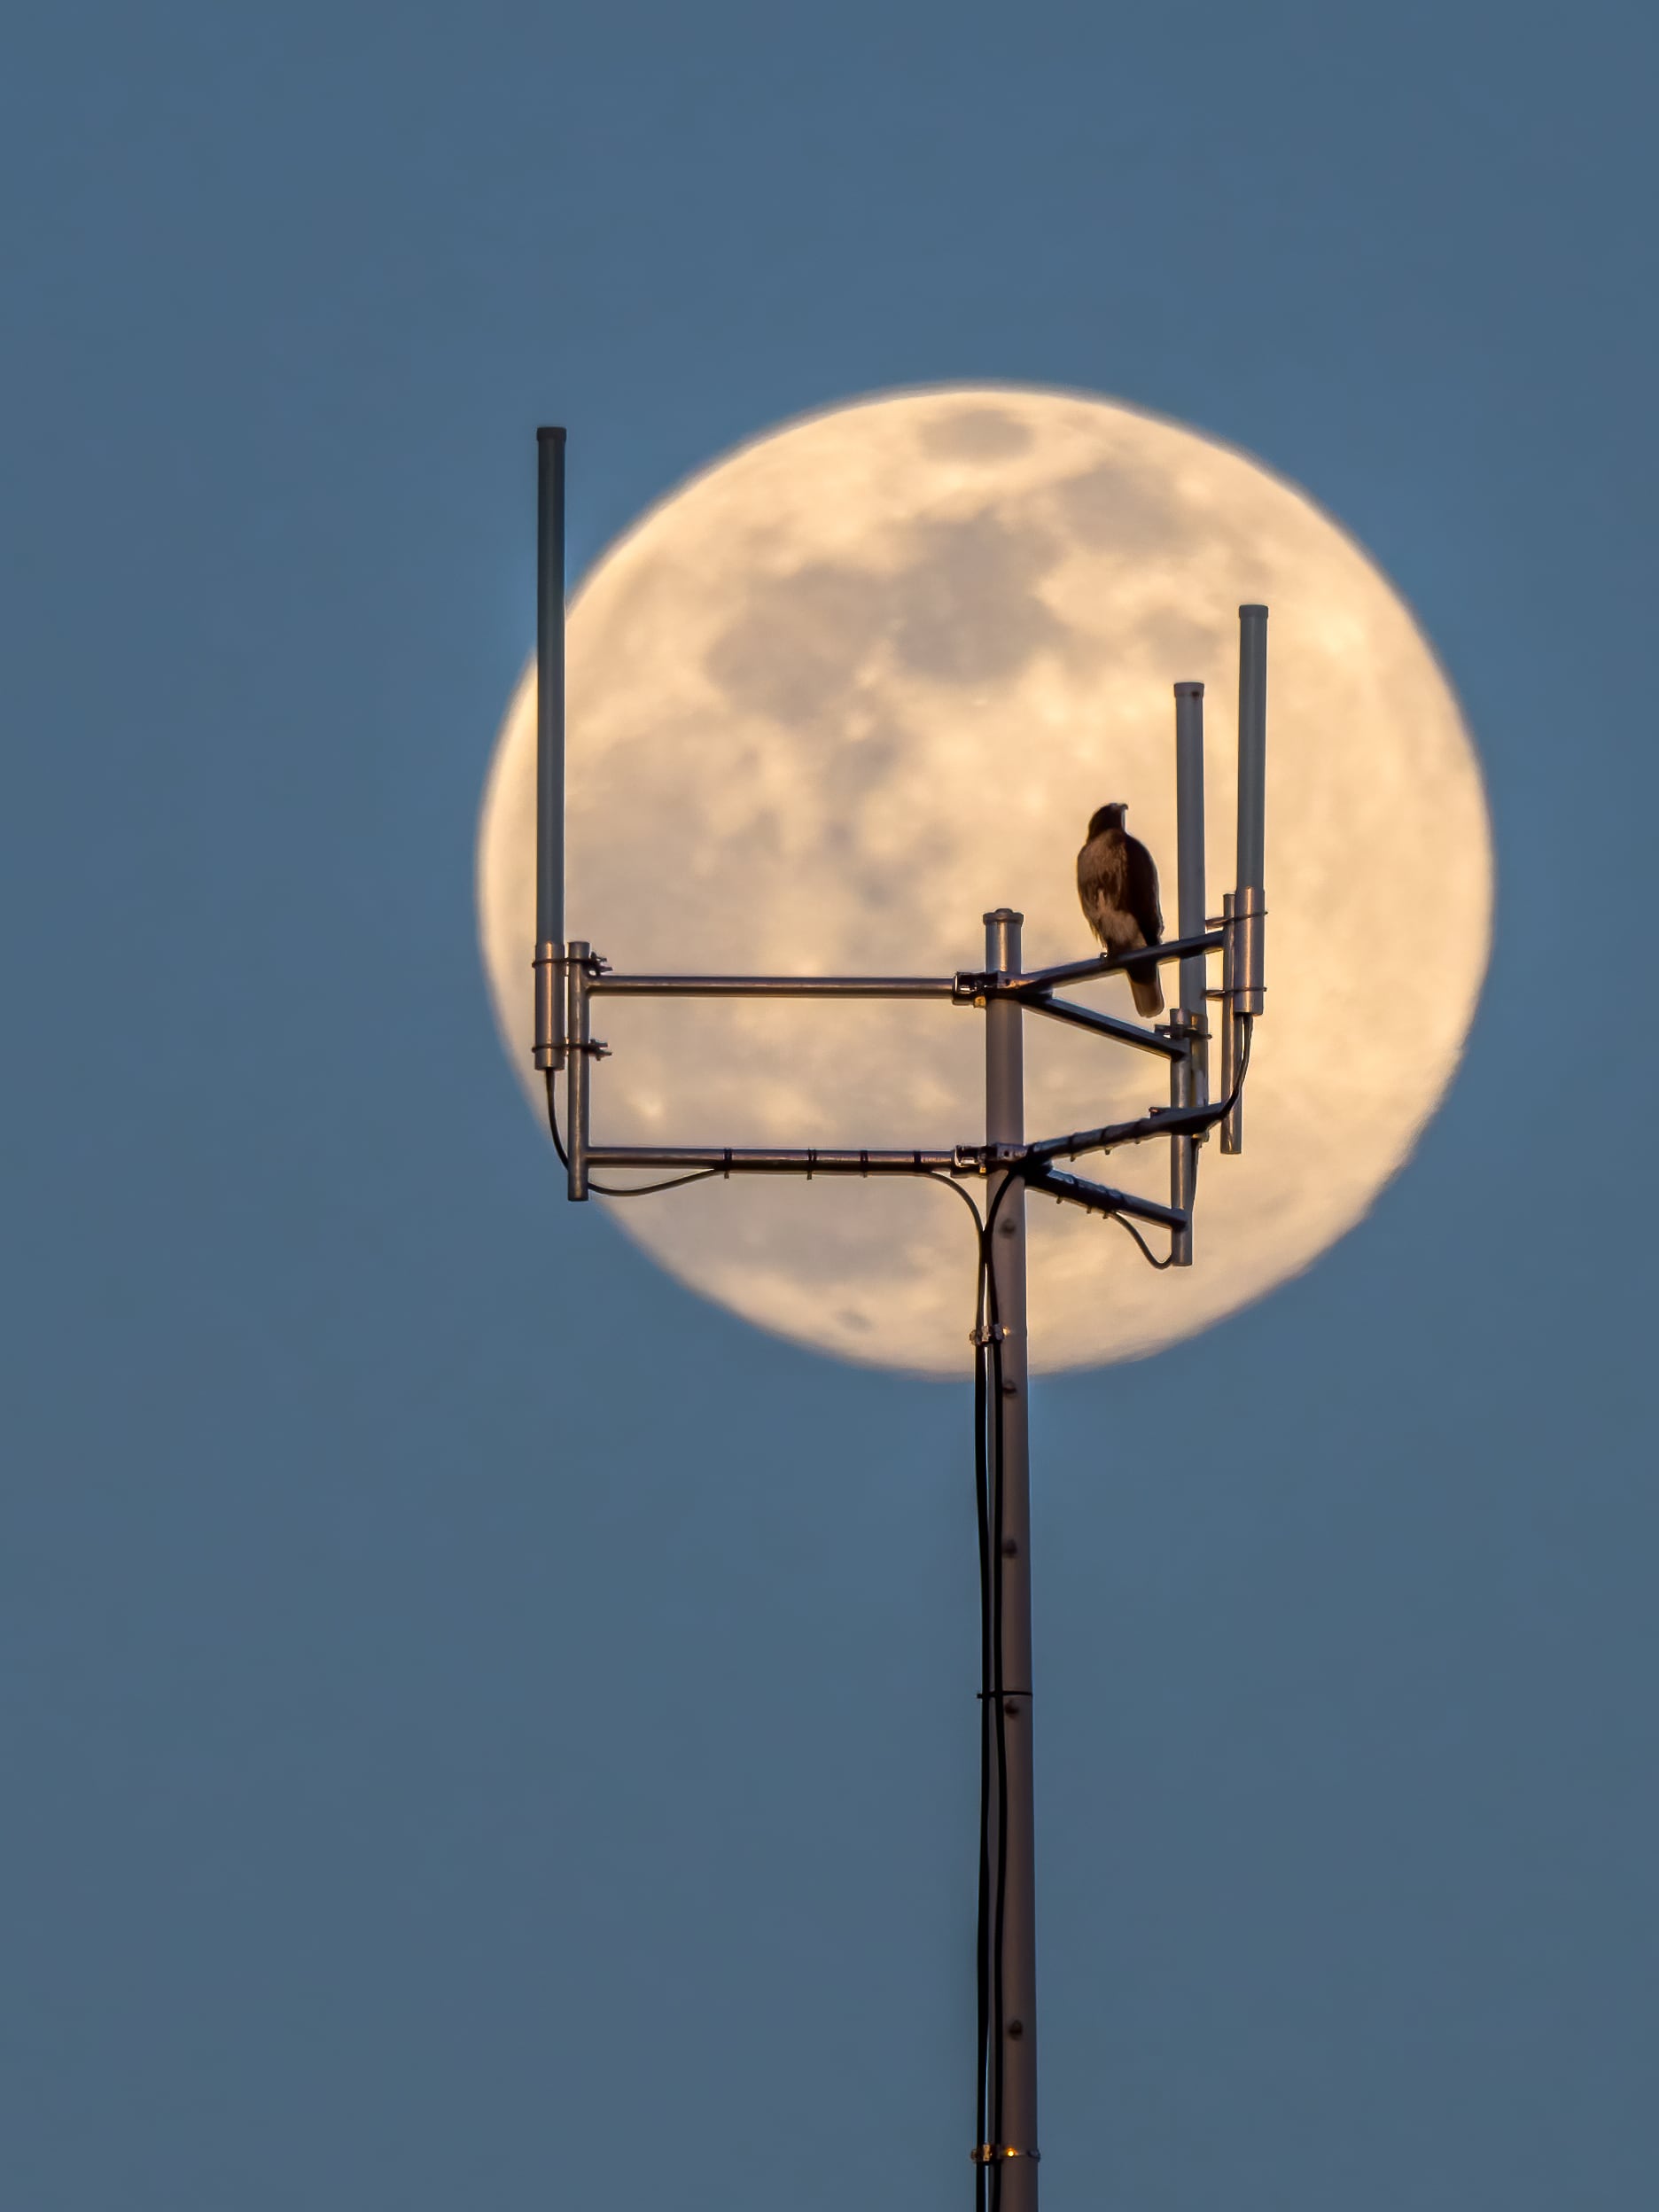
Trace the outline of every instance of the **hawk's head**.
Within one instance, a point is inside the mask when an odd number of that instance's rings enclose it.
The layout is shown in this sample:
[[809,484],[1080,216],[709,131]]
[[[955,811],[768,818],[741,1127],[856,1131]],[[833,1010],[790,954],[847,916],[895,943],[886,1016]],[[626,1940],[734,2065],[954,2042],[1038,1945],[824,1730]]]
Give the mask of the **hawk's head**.
[[1090,841],[1106,830],[1123,831],[1126,806],[1120,802],[1111,802],[1098,808],[1091,818],[1088,825],[1087,837]]

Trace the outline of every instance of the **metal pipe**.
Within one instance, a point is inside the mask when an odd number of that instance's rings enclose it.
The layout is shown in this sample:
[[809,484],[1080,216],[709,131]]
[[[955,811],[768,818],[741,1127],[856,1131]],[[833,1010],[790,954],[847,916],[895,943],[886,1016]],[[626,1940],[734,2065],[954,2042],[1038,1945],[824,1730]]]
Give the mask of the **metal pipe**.
[[[1178,942],[1203,936],[1206,910],[1203,729],[1203,684],[1194,682],[1175,684],[1178,880]],[[1180,960],[1180,1005],[1190,1013],[1203,1014],[1206,982],[1205,960],[1200,954]]]
[[1217,1110],[1211,1107],[1193,1107],[1180,1110],[1158,1109],[1137,1119],[1035,1142],[1023,1149],[1022,1157],[1038,1163],[1058,1158],[1076,1157],[1087,1151],[1109,1150],[1123,1145],[1182,1133],[1203,1134],[1213,1125]]
[[1223,950],[1223,934],[1217,931],[1188,939],[1184,937],[1120,954],[1109,954],[1034,971],[1019,978],[1018,995],[1029,999],[1058,985],[1111,974],[1133,963],[1150,962],[1160,963],[1197,954]]
[[955,978],[636,976],[604,974],[592,979],[589,991],[608,995],[779,998],[812,996],[853,999],[916,998],[953,999],[956,993]]
[[[584,1146],[588,1169],[716,1170],[721,1172],[894,1176],[945,1173],[961,1179],[987,1172],[995,1179],[1006,1172],[1024,1170],[1034,1187],[1047,1163],[1178,1133],[1203,1134],[1214,1123],[1219,1109],[1209,1105],[1172,1111],[1161,1110],[1141,1118],[1030,1144],[1001,1144],[996,1160],[988,1164],[974,1148],[895,1149],[803,1149],[797,1148]],[[1165,1220],[1165,1211],[1160,1208],[1150,1218]]]
[[1154,1201],[1095,1183],[1056,1169],[1045,1168],[1029,1179],[1029,1188],[1034,1193],[1049,1195],[1103,1214],[1124,1214],[1168,1229],[1175,1235],[1188,1225],[1181,1212]]
[[[992,2014],[1000,2042],[990,2060],[1002,2093],[993,2122],[996,2143],[977,2147],[999,2166],[999,2212],[1034,2212],[1038,2203],[1034,1835],[1026,1258],[1024,1184],[1003,1171],[992,1174],[988,1185],[993,1320],[1001,1328],[992,1372],[1000,1370],[1001,1386],[991,1412],[996,1439],[991,1569],[998,1597],[997,1687],[1001,1692],[984,1742],[986,1753],[1000,1741],[1006,1781],[1005,1819],[999,1820],[1002,1795],[994,1785],[986,1793],[993,1897],[1002,1900],[990,1930],[992,1983],[1002,2000]],[[986,1145],[1024,1145],[1023,1009],[1016,998],[993,994],[985,1006]],[[1005,908],[985,915],[987,971],[1004,977],[1019,975],[1021,915]]]
[[[1190,681],[1175,684],[1178,881],[1178,939],[1185,940],[1203,933],[1206,913],[1203,727],[1203,684]],[[1184,1044],[1183,1058],[1171,1065],[1171,1107],[1178,1110],[1204,1104],[1208,1096],[1206,959],[1202,954],[1180,960],[1179,1006],[1171,1017],[1170,1029]],[[1172,1265],[1188,1267],[1194,1259],[1191,1217],[1196,1199],[1199,1139],[1189,1134],[1171,1139],[1171,1206],[1187,1218],[1172,1237]]]
[[1234,1011],[1255,1016],[1264,1011],[1265,820],[1267,607],[1250,604],[1240,607],[1238,817],[1235,908],[1241,941]]
[[1242,1152],[1242,1098],[1235,1099],[1240,1061],[1241,1024],[1236,1010],[1239,965],[1235,917],[1236,902],[1235,893],[1227,892],[1223,900],[1225,940],[1221,998],[1222,1014],[1221,1099],[1235,1101],[1220,1124],[1220,1153],[1232,1157]]
[[620,1147],[588,1145],[585,1156],[588,1169],[713,1170],[724,1174],[822,1174],[845,1177],[919,1175],[942,1172],[964,1178],[978,1171],[964,1165],[953,1149],[879,1150],[697,1147]]
[[534,956],[534,1061],[538,1069],[558,1069],[564,1065],[564,1007],[559,985],[565,929],[565,429],[543,426],[538,430],[536,936]]
[[572,1201],[586,1200],[588,1195],[588,1171],[590,1159],[590,1065],[595,1055],[590,1046],[588,999],[590,945],[585,940],[571,940],[565,965],[567,980],[567,1010],[565,1035],[567,1044],[568,1196]]
[[1145,1029],[1090,1009],[1043,994],[1028,997],[1020,993],[1016,1001],[1027,1010],[1086,1029],[1095,1034],[1133,1046],[1177,1061],[1186,1058],[1186,1048],[1163,1031]]
[[[1180,1226],[1172,1232],[1171,1265],[1188,1267],[1193,1262],[1192,1213],[1196,1200],[1199,1134],[1176,1133],[1171,1136],[1170,1191],[1172,1210],[1182,1217]],[[1205,1017],[1203,1010],[1194,1013],[1182,1007],[1171,1012],[1171,1027],[1176,1038],[1184,1041],[1187,1050],[1171,1066],[1171,1114],[1180,1115],[1203,1104],[1201,1055],[1204,1049]]]

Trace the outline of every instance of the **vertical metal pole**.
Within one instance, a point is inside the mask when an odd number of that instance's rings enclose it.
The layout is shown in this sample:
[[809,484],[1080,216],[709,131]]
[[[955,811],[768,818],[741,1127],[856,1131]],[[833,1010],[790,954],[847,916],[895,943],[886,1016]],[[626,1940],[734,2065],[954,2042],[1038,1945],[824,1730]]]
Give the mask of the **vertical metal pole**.
[[[1178,839],[1178,934],[1183,939],[1203,935],[1206,918],[1203,704],[1204,686],[1197,682],[1175,684]],[[1202,1016],[1205,1012],[1206,959],[1202,954],[1182,959],[1180,964],[1180,1007]]]
[[[992,1896],[1002,1900],[991,1925],[993,1988],[1001,1991],[999,2048],[989,2055],[1002,2088],[1000,2115],[993,2115],[997,2172],[992,2201],[1003,2212],[1035,2212],[1038,2201],[1034,1836],[1026,1261],[1024,1188],[1019,1178],[1003,1193],[1004,1175],[992,1174],[986,1201],[994,1211],[991,1243],[995,1318],[1004,1333],[999,1343],[1001,1390],[991,1414],[998,1445],[999,1497],[993,1499],[992,1569],[999,1599],[998,1680],[1002,1690],[1000,1722],[1006,1761],[1006,1841],[1001,1865],[997,1862],[999,1794],[994,1785],[985,1795],[992,1830]],[[986,1009],[986,1143],[1024,1142],[1022,1012],[1012,1000],[991,999]],[[1021,972],[1021,915],[1001,908],[985,915],[987,969],[1009,976]]]
[[[1203,780],[1203,684],[1191,682],[1175,684],[1178,845],[1178,934],[1182,938],[1203,935],[1205,920],[1205,833]],[[1172,1015],[1171,1028],[1188,1040],[1186,1058],[1171,1063],[1171,1104],[1178,1108],[1207,1103],[1208,1080],[1205,957],[1200,954],[1180,962],[1180,1008]],[[1195,1138],[1171,1139],[1171,1205],[1190,1215],[1196,1201],[1198,1144]],[[1172,1235],[1173,1265],[1192,1265],[1194,1235],[1189,1223]]]
[[[1233,892],[1223,896],[1222,1063],[1221,1100],[1231,1099],[1238,1077],[1240,1053],[1240,1024],[1235,1009],[1238,970],[1237,931],[1235,925],[1236,900]],[[1242,1152],[1242,1098],[1227,1112],[1220,1124],[1220,1152],[1227,1157]]]
[[[1227,937],[1224,957],[1224,1095],[1231,1095],[1242,1062],[1243,1017],[1260,1016],[1265,1002],[1265,858],[1266,639],[1267,607],[1246,604],[1239,608],[1240,625],[1236,888],[1224,904]],[[1236,1156],[1242,1148],[1242,1100],[1227,1115],[1221,1125],[1221,1151]]]
[[557,1070],[564,1065],[565,994],[559,988],[565,925],[565,429],[543,426],[538,430],[536,939],[534,956],[534,1065],[541,1070]]
[[[1190,1217],[1195,1204],[1197,1161],[1197,1139],[1175,1134],[1170,1138],[1170,1202],[1172,1208],[1188,1216],[1184,1225],[1171,1230],[1171,1265],[1186,1267],[1193,1264],[1193,1234]],[[1178,1110],[1200,1102],[1197,1055],[1203,1050],[1203,1040],[1192,1016],[1178,1007],[1169,1016],[1172,1033],[1187,1038],[1186,1055],[1170,1062],[1170,1104]]]
[[1240,606],[1239,749],[1236,894],[1241,958],[1235,982],[1239,993],[1235,1012],[1260,1016],[1264,1000],[1265,817],[1267,607],[1257,604]]
[[590,1050],[588,970],[589,944],[582,939],[570,942],[564,964],[568,983],[565,1033],[568,1047],[567,1110],[568,1197],[574,1202],[588,1198],[588,1157],[590,1142],[590,1065],[594,1055]]

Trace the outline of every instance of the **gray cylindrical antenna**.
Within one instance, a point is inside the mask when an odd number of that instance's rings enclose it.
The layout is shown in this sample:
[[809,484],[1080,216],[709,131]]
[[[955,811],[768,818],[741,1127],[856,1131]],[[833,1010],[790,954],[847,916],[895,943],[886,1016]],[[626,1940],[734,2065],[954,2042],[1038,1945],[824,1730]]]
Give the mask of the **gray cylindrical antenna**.
[[[1205,834],[1203,781],[1203,684],[1194,681],[1175,684],[1178,893],[1177,934],[1182,939],[1203,937],[1205,928]],[[1171,1104],[1177,1110],[1207,1103],[1206,960],[1202,954],[1183,958],[1180,963],[1180,1007],[1171,1016],[1172,1032],[1188,1040],[1187,1055],[1171,1066]],[[1190,1217],[1196,1198],[1198,1144],[1191,1136],[1171,1138],[1171,1205],[1189,1217],[1188,1224],[1172,1234],[1172,1264],[1190,1266],[1194,1254]]]
[[1240,606],[1238,811],[1235,909],[1239,939],[1235,997],[1229,1006],[1229,1014],[1258,1016],[1263,1011],[1265,985],[1265,842],[1267,607],[1258,604]]
[[[1178,876],[1178,935],[1184,939],[1203,936],[1205,927],[1205,844],[1203,750],[1203,683],[1190,682],[1175,684]],[[1202,1015],[1205,1009],[1206,961],[1202,953],[1180,962],[1180,1005],[1184,1010]]]
[[557,1070],[564,1065],[565,993],[559,989],[559,967],[564,956],[565,908],[565,467],[566,432],[562,426],[538,429],[536,923],[534,1063],[540,1069]]

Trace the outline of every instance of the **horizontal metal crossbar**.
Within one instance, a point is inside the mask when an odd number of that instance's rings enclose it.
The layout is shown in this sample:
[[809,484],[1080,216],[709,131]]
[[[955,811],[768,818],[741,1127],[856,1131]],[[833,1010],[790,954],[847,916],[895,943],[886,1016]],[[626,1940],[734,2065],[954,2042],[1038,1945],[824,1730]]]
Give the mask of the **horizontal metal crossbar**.
[[1201,1134],[1217,1124],[1225,1108],[1211,1105],[1182,1109],[1156,1109],[1142,1118],[1028,1144],[961,1145],[949,1149],[901,1149],[588,1146],[583,1155],[589,1168],[783,1174],[899,1175],[945,1173],[963,1177],[1010,1169],[1038,1188],[1049,1162],[1142,1141]]
[[584,1155],[588,1166],[596,1169],[708,1170],[721,1173],[884,1176],[931,1173],[973,1174],[981,1172],[976,1149],[897,1150],[892,1149],[807,1149],[598,1147],[589,1147]]
[[771,998],[809,997],[873,1000],[931,998],[952,1000],[955,991],[954,978],[859,977],[717,977],[626,975],[605,973],[592,977],[586,987],[589,993],[609,995]]
[[[1170,1034],[1049,996],[1046,990],[1027,990],[1025,979],[961,975],[952,977],[791,977],[619,975],[603,972],[590,975],[584,986],[588,996],[778,999],[811,997],[850,1000],[936,999],[970,1004],[975,995],[1017,998],[1032,1011],[1172,1060],[1180,1060],[1188,1048]],[[1081,974],[1109,973],[1110,962],[1086,962]]]

